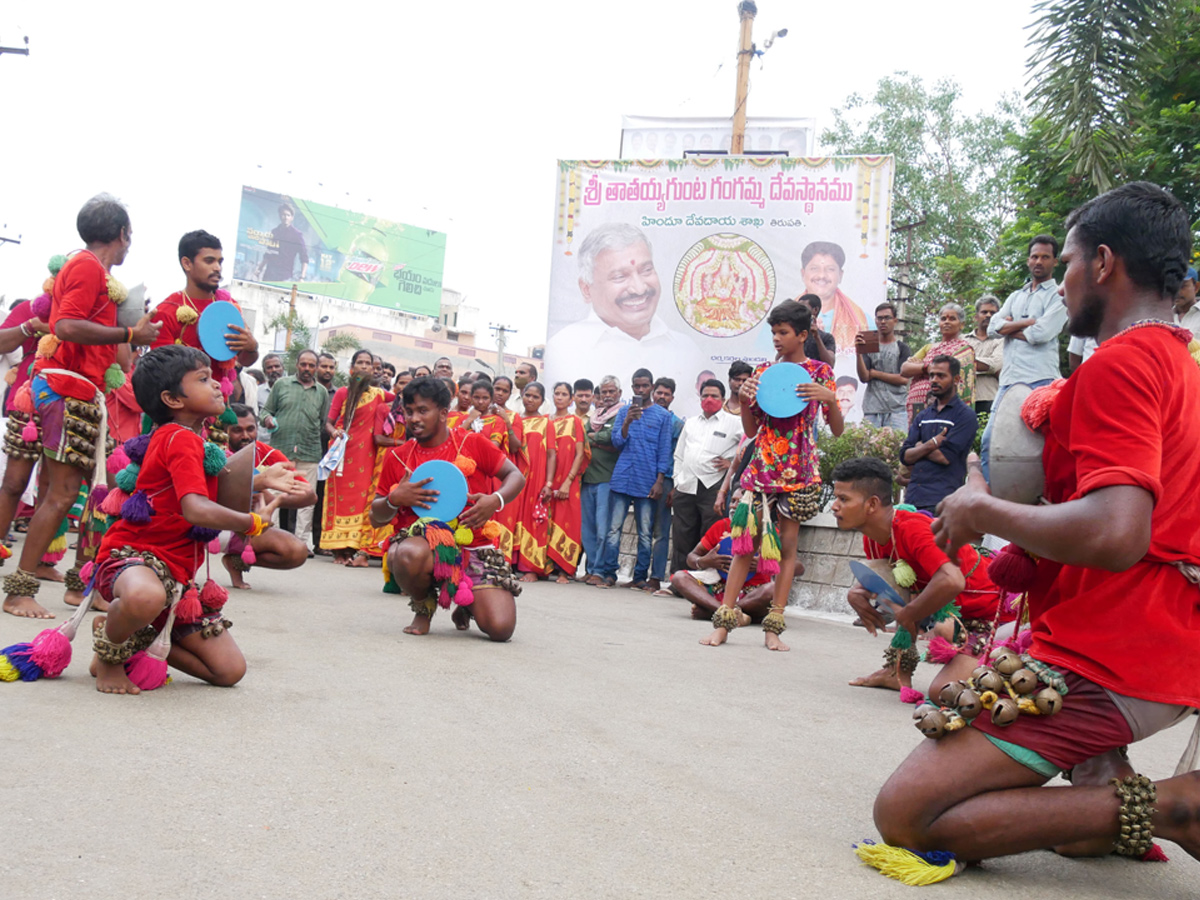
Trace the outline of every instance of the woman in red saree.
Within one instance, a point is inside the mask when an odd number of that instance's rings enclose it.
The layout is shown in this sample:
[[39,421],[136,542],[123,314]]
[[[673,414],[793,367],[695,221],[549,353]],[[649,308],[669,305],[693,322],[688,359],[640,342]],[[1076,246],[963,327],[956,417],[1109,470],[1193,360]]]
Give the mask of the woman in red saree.
[[[496,414],[504,419],[508,428],[508,457],[522,474],[526,473],[528,465],[526,450],[524,444],[524,432],[522,416],[507,408],[513,387],[512,380],[505,376],[500,376],[493,381],[494,404],[493,409]],[[511,552],[506,555],[506,559],[515,570],[517,559],[517,536],[521,510],[520,502],[508,505],[492,518],[502,529],[506,529],[512,535]]]
[[564,381],[554,385],[553,398],[555,412],[552,421],[556,452],[556,460],[551,481],[552,496],[547,547],[547,555],[558,571],[557,584],[567,584],[575,574],[581,551],[581,476],[590,459],[590,450],[583,421],[570,411],[573,394],[572,386]]
[[[497,406],[494,397],[494,387],[491,381],[485,378],[480,378],[473,383],[470,396],[472,407],[462,420],[459,427],[478,433],[494,444],[507,456],[511,456],[515,446],[520,451],[520,439],[515,433],[513,415]],[[492,519],[500,531],[494,537],[495,545],[504,555],[511,565],[515,557],[515,528],[517,519],[514,511],[508,515],[499,514]],[[499,489],[500,481],[495,479],[494,491]]]
[[548,416],[539,412],[545,400],[544,388],[539,382],[531,382],[525,387],[522,399],[526,412],[522,420],[523,424],[525,451],[525,467],[521,469],[526,479],[526,485],[521,495],[520,511],[516,531],[516,566],[523,574],[522,581],[531,582],[548,573],[547,545],[548,537],[548,504],[550,497],[550,480],[556,464],[556,445],[553,436],[553,426]]
[[391,394],[371,385],[373,374],[373,357],[369,350],[359,350],[354,354],[348,386],[337,389],[331,403],[327,427],[332,438],[348,435],[342,464],[326,479],[321,541],[321,547],[333,551],[335,562],[354,567],[367,567],[370,556],[381,557],[380,542],[388,537],[387,528],[375,530],[370,523],[369,514],[382,461],[383,449],[395,445],[395,439],[387,434],[388,416],[393,398]]

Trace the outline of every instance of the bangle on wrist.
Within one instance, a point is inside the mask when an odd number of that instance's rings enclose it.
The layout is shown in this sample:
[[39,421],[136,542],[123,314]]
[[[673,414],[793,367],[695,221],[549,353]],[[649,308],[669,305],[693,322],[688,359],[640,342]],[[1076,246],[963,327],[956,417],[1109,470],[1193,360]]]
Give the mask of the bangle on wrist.
[[133,344],[133,338],[134,328],[126,326],[127,335],[126,342],[127,343]]
[[492,492],[495,497],[496,496],[500,503],[500,507],[498,511],[502,511],[505,507],[505,501],[500,491]]
[[21,322],[19,327],[23,335],[27,338],[32,336],[25,322]]
[[390,498],[390,494],[384,496],[384,500],[388,507],[394,511],[398,511],[401,507],[400,505],[396,505],[391,502]]
[[245,536],[252,538],[260,535],[266,530],[271,527],[270,521],[265,519],[257,513],[251,511],[252,523],[250,528],[245,532]]

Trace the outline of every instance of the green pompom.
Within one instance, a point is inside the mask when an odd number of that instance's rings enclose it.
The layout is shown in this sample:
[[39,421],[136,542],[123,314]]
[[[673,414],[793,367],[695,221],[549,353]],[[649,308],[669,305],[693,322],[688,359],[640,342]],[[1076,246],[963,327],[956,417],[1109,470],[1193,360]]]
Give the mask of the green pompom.
[[388,579],[384,584],[382,591],[388,594],[400,594],[401,590],[394,580]]
[[231,407],[227,406],[223,413],[218,417],[218,422],[227,426],[236,425],[237,423],[237,417]]
[[896,562],[893,567],[893,574],[895,582],[900,586],[905,588],[909,588],[916,582],[917,577],[915,572],[907,561],[901,559]]
[[126,381],[126,377],[124,372],[119,365],[114,363],[105,370],[104,379],[106,387],[109,391],[113,391],[122,387]]
[[745,529],[750,516],[750,504],[742,499],[734,509],[731,518],[731,528]]
[[226,453],[222,447],[214,442],[209,441],[205,443],[205,456],[203,466],[206,474],[210,476],[215,476],[219,475],[226,465],[227,459]]
[[68,261],[66,255],[58,254],[51,257],[48,263],[48,268],[51,275],[56,276],[66,263]]
[[118,487],[127,494],[135,493],[137,477],[141,466],[135,463],[131,463],[115,475],[115,482]]
[[901,650],[912,648],[912,636],[909,630],[904,627],[897,626],[897,630],[893,636],[891,643],[891,647]]
[[945,621],[951,618],[955,618],[960,616],[960,609],[956,603],[951,602],[934,614],[933,618],[935,622],[940,622]]

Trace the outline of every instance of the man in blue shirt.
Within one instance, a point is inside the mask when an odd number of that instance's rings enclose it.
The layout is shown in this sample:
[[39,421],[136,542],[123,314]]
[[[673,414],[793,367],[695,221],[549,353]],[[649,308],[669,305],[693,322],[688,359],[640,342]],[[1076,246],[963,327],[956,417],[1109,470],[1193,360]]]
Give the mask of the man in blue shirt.
[[918,509],[933,513],[939,502],[964,484],[967,470],[966,459],[972,447],[978,426],[976,413],[957,396],[957,381],[962,365],[955,357],[943,354],[930,360],[928,371],[930,404],[915,416],[907,438],[900,449],[902,462],[911,468],[912,474],[904,499]]
[[652,402],[653,376],[649,370],[640,367],[632,376],[633,399],[617,415],[612,432],[612,444],[621,454],[616,463],[610,485],[611,520],[608,541],[618,545],[628,506],[633,503],[638,545],[637,559],[631,587],[645,590],[652,552],[654,514],[658,499],[664,494],[665,480],[671,475],[673,465],[672,444],[674,417],[667,409]]

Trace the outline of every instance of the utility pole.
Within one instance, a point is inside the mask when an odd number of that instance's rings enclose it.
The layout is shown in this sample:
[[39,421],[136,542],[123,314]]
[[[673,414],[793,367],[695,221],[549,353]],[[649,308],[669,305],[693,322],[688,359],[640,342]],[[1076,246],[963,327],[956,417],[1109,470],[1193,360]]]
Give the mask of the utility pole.
[[29,40],[28,36],[24,36],[24,47],[12,47],[0,46],[0,55],[5,53],[29,56]]
[[498,359],[496,369],[497,376],[505,374],[505,366],[504,355],[507,342],[506,334],[511,333],[515,333],[517,329],[501,324],[490,323],[489,327],[496,337]]
[[741,0],[737,7],[740,19],[740,32],[738,56],[737,83],[730,155],[743,155],[746,124],[746,106],[748,90],[750,62],[754,52],[752,40],[752,25],[758,10],[754,0]]
[[292,339],[292,325],[294,320],[297,295],[297,285],[293,284],[291,290],[289,302],[289,311],[287,320],[286,333],[284,352],[287,353],[290,347]]
[[903,262],[895,264],[899,277],[889,279],[897,285],[898,290],[896,299],[899,308],[897,317],[900,334],[903,335],[907,329],[905,320],[907,304],[910,298],[909,291],[923,292],[910,283],[910,272],[913,261],[912,250],[912,242],[914,230],[924,225],[926,220],[922,219],[918,221],[907,223],[903,225],[893,226],[892,233],[903,232],[906,239],[906,254]]

